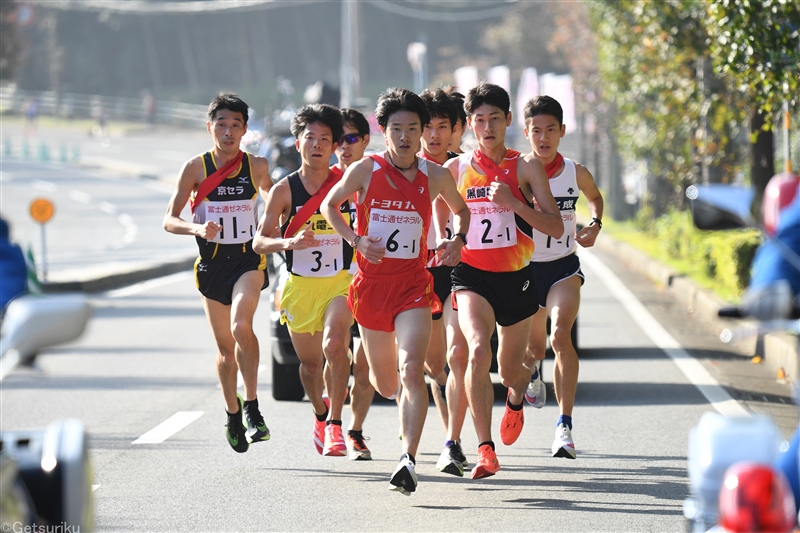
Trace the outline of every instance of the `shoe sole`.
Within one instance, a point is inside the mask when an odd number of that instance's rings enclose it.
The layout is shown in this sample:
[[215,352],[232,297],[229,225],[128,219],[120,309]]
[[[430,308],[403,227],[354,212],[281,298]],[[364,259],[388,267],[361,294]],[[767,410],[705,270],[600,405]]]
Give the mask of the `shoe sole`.
[[576,459],[576,452],[571,452],[567,450],[567,449],[563,447],[559,447],[553,454],[553,458],[559,458]]
[[526,404],[527,403],[534,408],[539,409],[540,409],[545,405],[545,401],[539,402],[537,401],[539,397],[531,399],[526,392],[525,397]]
[[252,443],[261,442],[265,442],[270,440],[271,436],[270,434],[266,434],[265,436],[256,437],[258,436],[251,437],[250,441],[251,445]]
[[449,474],[458,477],[463,477],[464,473],[463,467],[458,464],[453,462],[449,462],[443,467],[439,467],[437,464],[437,469],[441,472]]
[[347,455],[347,453],[345,449],[325,449],[322,454],[324,456],[335,457],[339,457]]
[[359,452],[351,451],[349,455],[349,460],[354,461],[363,461],[372,460],[371,453],[367,452]]
[[390,481],[389,490],[398,492],[406,496],[410,496],[411,492],[415,492],[417,483],[414,480],[407,468],[403,468],[396,471],[393,475]]
[[480,479],[492,476],[496,474],[496,471],[492,471],[484,467],[476,466],[472,471],[472,479]]

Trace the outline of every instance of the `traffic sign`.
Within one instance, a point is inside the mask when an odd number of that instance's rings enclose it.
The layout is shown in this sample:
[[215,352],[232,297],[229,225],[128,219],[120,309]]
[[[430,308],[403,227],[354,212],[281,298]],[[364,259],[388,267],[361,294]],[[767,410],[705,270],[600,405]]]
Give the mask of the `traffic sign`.
[[30,205],[30,213],[33,219],[42,224],[47,222],[54,216],[54,206],[50,200],[43,198],[37,198],[32,201]]

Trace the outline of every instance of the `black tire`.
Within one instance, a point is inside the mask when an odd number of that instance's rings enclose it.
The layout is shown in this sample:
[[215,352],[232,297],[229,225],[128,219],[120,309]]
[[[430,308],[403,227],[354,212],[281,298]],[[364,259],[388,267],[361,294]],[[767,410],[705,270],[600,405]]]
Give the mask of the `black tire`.
[[282,365],[273,358],[272,361],[272,392],[274,400],[283,401],[300,401],[304,398],[305,392],[299,374],[299,367],[296,365]]

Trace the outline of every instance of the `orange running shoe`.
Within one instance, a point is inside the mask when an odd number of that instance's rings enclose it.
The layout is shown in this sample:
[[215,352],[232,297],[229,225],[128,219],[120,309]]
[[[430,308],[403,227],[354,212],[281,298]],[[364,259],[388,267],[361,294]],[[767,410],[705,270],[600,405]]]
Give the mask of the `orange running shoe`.
[[506,445],[511,445],[517,440],[523,428],[524,422],[524,414],[522,408],[518,410],[512,410],[508,404],[508,397],[510,397],[511,389],[509,389],[504,414],[500,426],[500,433],[501,441]]
[[497,459],[495,452],[489,444],[485,444],[479,447],[477,461],[471,472],[472,479],[479,479],[491,476],[497,473],[501,468]]
[[325,429],[324,448],[323,453],[324,456],[345,456],[347,452],[346,445],[343,436],[341,426],[333,423],[326,426]]
[[[318,453],[322,456],[325,442],[325,437],[326,421],[319,421],[315,416],[314,420],[313,439],[314,445]],[[329,410],[330,406],[330,402],[327,396],[323,396],[323,401],[326,406],[326,410]]]

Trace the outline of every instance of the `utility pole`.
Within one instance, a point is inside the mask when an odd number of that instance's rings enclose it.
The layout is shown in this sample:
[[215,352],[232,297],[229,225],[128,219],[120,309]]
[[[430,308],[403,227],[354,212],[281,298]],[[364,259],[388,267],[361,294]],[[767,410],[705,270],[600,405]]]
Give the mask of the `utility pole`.
[[784,100],[783,104],[784,120],[784,129],[783,136],[784,146],[785,168],[786,174],[792,174],[792,167],[790,143],[790,136],[791,118],[788,101]]
[[354,0],[342,0],[342,30],[340,74],[341,97],[340,102],[340,108],[349,108],[360,97],[359,58],[358,2]]

